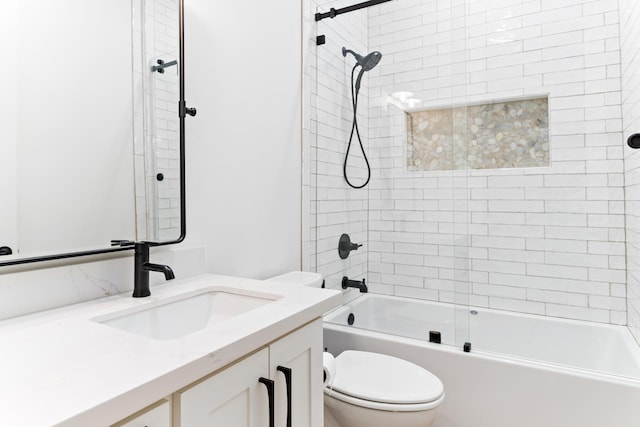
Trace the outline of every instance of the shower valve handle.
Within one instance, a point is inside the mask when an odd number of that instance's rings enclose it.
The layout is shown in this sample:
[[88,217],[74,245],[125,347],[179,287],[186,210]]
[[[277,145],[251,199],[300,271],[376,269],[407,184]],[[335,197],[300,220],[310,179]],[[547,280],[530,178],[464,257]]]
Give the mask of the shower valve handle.
[[357,249],[363,245],[361,244],[352,243],[348,234],[342,234],[339,240],[339,245],[338,249],[339,251],[339,255],[341,259],[345,259],[349,256],[350,252]]

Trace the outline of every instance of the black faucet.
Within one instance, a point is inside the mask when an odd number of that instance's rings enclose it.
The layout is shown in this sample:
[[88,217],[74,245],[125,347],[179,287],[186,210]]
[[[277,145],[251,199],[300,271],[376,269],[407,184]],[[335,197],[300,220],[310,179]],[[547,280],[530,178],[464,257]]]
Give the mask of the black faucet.
[[346,289],[350,287],[359,289],[361,293],[367,293],[368,289],[365,282],[365,280],[363,277],[362,281],[352,280],[348,279],[348,277],[344,276],[342,280],[342,289]]
[[163,272],[166,280],[171,280],[175,278],[173,270],[167,265],[149,263],[149,250],[150,244],[147,242],[135,242],[134,267],[134,288],[132,297],[138,298],[150,296],[149,281],[149,271]]

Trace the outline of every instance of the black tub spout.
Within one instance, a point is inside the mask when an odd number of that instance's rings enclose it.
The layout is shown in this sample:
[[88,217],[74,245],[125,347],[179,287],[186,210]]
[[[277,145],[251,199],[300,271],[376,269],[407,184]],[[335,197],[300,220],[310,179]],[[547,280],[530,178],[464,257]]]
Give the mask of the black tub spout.
[[350,287],[359,289],[361,293],[367,293],[368,289],[366,285],[365,279],[363,277],[362,281],[352,280],[348,279],[348,277],[344,276],[342,280],[342,289],[346,289]]

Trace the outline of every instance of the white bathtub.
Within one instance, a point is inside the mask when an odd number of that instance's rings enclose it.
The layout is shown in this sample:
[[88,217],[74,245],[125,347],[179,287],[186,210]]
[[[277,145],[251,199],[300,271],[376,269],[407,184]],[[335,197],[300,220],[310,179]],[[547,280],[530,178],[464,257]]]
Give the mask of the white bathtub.
[[[447,397],[441,408],[435,427],[640,427],[640,349],[625,327],[528,315],[478,308],[462,309],[446,304],[367,294],[325,316],[325,347],[336,355],[348,348],[385,353],[406,359],[424,367],[440,377],[444,384]],[[428,343],[429,330],[441,331],[443,344]],[[471,341],[472,349],[469,354],[462,351],[463,341]],[[354,326],[347,325],[349,313],[354,315]]]

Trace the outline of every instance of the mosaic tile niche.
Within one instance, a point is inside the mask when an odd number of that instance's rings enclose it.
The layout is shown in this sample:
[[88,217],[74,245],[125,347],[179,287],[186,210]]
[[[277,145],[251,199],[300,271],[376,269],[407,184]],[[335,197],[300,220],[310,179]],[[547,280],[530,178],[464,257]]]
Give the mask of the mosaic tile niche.
[[409,171],[424,171],[537,167],[549,166],[549,134],[548,97],[441,109],[434,109],[406,112],[407,142],[407,167]]

